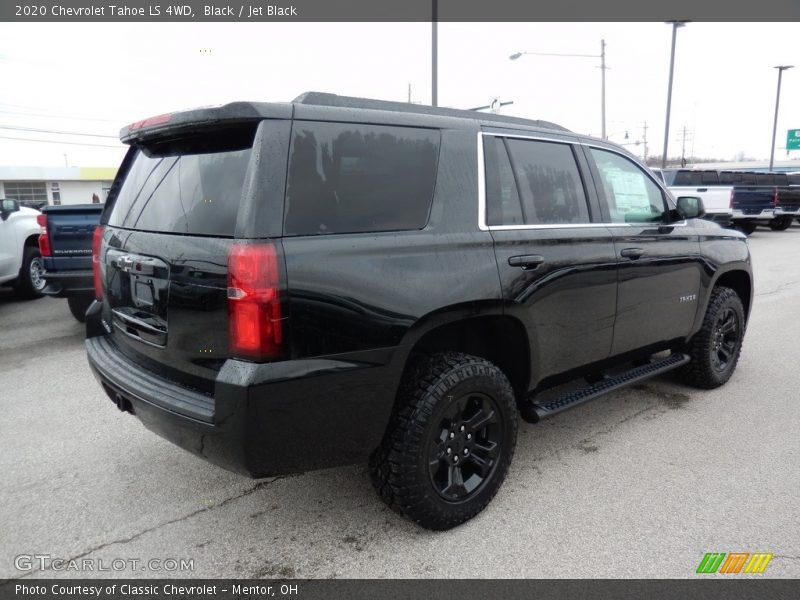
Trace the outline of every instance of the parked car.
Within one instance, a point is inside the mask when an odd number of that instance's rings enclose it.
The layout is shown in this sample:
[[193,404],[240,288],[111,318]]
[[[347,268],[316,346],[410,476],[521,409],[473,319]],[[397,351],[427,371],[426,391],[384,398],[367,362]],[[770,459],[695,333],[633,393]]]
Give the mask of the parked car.
[[[750,256],[744,235],[703,220],[703,201],[696,197],[674,198],[633,155],[608,141],[578,135],[551,123],[309,92],[287,104],[241,102],[144,119],[121,130],[121,140],[131,146],[114,182],[92,245],[97,300],[86,313],[87,353],[91,369],[112,402],[159,435],[220,466],[255,477],[368,461],[371,479],[383,501],[427,529],[447,529],[470,519],[488,504],[506,476],[515,449],[518,415],[532,423],[647,377],[674,370],[689,384],[710,389],[728,382],[736,366],[753,298]],[[121,446],[120,461],[131,460]]]
[[80,205],[43,206],[41,222],[45,230],[38,240],[44,268],[44,276],[48,284],[42,291],[45,294],[66,299],[71,313],[78,321],[83,322],[89,305],[94,301],[94,287],[92,265],[92,240],[95,227],[99,224],[102,206],[97,204],[84,204]]
[[38,247],[38,239],[42,229],[36,219],[41,214],[36,210],[20,206],[15,199],[0,199],[0,285],[12,285],[19,298],[32,299],[40,297],[45,284],[40,254]]

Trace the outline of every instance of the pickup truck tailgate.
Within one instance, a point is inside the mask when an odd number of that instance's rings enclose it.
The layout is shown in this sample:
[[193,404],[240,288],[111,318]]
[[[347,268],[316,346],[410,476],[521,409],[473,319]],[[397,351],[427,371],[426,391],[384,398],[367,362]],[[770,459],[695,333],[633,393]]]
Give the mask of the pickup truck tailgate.
[[92,236],[95,228],[99,222],[103,206],[99,204],[87,204],[83,205],[72,205],[50,206],[43,207],[42,212],[47,218],[47,233],[50,242],[51,256],[43,258],[44,267],[46,271],[72,271],[83,270],[91,273]]

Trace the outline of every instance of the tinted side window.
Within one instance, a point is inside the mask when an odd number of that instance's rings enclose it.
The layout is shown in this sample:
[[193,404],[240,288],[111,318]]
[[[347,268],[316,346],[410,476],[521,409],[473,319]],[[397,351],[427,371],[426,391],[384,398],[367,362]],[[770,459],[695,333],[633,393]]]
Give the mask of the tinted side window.
[[518,191],[504,139],[491,136],[484,136],[484,153],[486,180],[487,225],[520,225],[525,223]]
[[525,224],[577,224],[590,222],[587,199],[572,148],[569,144],[509,138],[505,142],[521,198],[523,219]]
[[789,185],[800,185],[800,174],[790,174],[787,176]]
[[624,157],[615,153],[591,147],[591,153],[599,170],[604,192],[612,223],[622,223],[657,222],[663,219],[665,208],[662,192],[652,179],[636,164]]
[[707,185],[715,185],[720,183],[719,173],[715,171],[702,171],[701,174],[701,183]]
[[435,184],[440,136],[438,131],[410,128],[341,123],[306,122],[296,121],[293,127],[286,198],[285,235],[309,235],[422,229],[427,221]]
[[734,178],[734,174],[730,172],[721,172],[719,175],[720,179],[720,183],[725,184],[730,184],[734,183],[735,179]]

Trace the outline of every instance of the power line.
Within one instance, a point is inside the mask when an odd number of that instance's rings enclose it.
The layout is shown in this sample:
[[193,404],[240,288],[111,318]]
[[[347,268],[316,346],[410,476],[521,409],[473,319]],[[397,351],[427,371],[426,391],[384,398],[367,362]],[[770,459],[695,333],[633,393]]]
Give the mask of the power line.
[[24,117],[53,118],[68,120],[98,122],[113,123],[117,123],[118,121],[107,119],[73,116],[58,114],[53,113],[49,114],[33,112],[18,111],[6,110],[0,109],[0,113],[12,117]]
[[[110,123],[116,122],[109,119],[101,119],[84,116],[78,116],[80,117],[59,114],[47,108],[22,104],[13,104],[9,102],[0,102],[0,112],[11,112],[22,114],[27,114],[45,117],[51,116],[55,118],[70,119],[74,119],[82,121],[104,121]],[[23,109],[21,111],[15,109]],[[6,109],[11,109],[10,111]]]
[[1,139],[15,140],[29,142],[35,142],[55,144],[64,144],[84,146],[100,147],[120,149],[125,147],[121,145],[98,144],[75,142],[52,140],[35,139],[6,136],[0,136]]
[[69,135],[92,137],[97,137],[114,139],[118,139],[117,136],[101,134],[96,134],[77,132],[58,130],[31,128],[9,125],[0,125],[0,129],[5,129],[30,132]]

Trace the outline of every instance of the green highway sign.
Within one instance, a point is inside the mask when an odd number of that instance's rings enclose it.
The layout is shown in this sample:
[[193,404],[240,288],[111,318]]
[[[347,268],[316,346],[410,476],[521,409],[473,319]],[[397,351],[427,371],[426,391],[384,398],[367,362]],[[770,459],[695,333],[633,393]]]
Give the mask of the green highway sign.
[[790,129],[787,133],[787,137],[786,150],[800,150],[800,129]]

